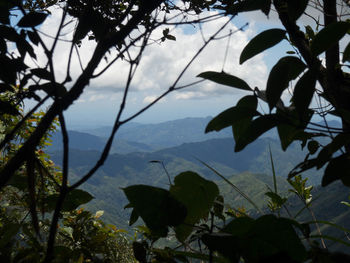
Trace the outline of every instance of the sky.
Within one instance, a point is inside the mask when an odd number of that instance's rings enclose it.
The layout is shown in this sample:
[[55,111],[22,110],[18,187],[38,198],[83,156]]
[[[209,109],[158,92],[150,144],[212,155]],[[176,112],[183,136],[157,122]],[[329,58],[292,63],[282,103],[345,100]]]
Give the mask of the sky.
[[[244,79],[252,87],[258,87],[264,89],[270,68],[291,48],[286,41],[259,55],[247,61],[243,65],[239,65],[239,57],[242,50],[252,37],[258,33],[269,28],[280,27],[273,12],[268,19],[263,15],[257,12],[251,12],[235,17],[220,35],[225,35],[230,32],[235,32],[228,42],[227,38],[211,42],[189,68],[181,79],[180,84],[187,84],[200,79],[196,77],[199,73],[206,71],[224,71]],[[203,44],[203,36],[206,40],[222,25],[226,22],[228,18],[224,18],[202,25],[202,34],[198,27],[186,26],[174,28],[169,27],[170,33],[176,37],[176,41],[167,41],[150,45],[143,55],[138,69],[133,79],[124,114],[122,119],[127,118],[151,102],[170,87],[193,56]],[[144,123],[154,123],[189,117],[199,117],[214,116],[226,109],[233,106],[243,96],[250,93],[206,81],[195,86],[177,91],[167,96],[133,121]],[[111,125],[119,109],[128,70],[126,64],[121,61],[114,64],[100,77],[91,81],[82,96],[65,113],[69,128]],[[58,44],[54,56],[55,73],[58,79],[64,80],[69,47],[69,43],[63,41]],[[39,30],[53,36],[59,22],[61,13],[59,9],[54,9],[49,17]],[[94,41],[84,40],[82,45],[79,49],[82,64],[86,65],[92,53],[95,43]],[[72,63],[72,74],[73,81],[81,71],[76,55]],[[71,24],[63,32],[62,39],[71,39],[75,24]],[[46,62],[43,51],[38,49],[38,63],[42,65]],[[162,37],[162,28],[154,32],[154,37]],[[242,30],[237,30],[247,23],[250,24]],[[52,43],[51,38],[45,38],[46,43]],[[109,60],[115,55],[112,50]],[[226,60],[225,55],[226,49],[228,50]],[[34,62],[28,60],[29,64]]]

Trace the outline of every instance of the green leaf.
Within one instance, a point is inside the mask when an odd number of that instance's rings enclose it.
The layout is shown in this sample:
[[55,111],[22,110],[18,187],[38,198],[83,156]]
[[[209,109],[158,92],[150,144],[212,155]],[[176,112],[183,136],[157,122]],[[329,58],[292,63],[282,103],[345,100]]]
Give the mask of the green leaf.
[[330,160],[325,170],[322,180],[322,186],[326,186],[331,183],[337,180],[341,179],[344,185],[349,186],[350,186],[350,156],[347,154],[341,154],[343,155],[337,157]]
[[271,111],[275,107],[279,100],[284,90],[288,88],[289,82],[299,76],[302,71],[307,67],[299,58],[292,56],[287,56],[282,58],[281,58],[271,70],[267,81],[266,92],[266,97]]
[[316,81],[317,79],[315,75],[312,71],[307,71],[298,81],[295,87],[292,99],[298,113],[302,114],[307,111],[313,97],[314,92],[315,92]]
[[[248,249],[244,258],[249,262],[259,262],[263,258],[276,256],[279,254],[284,254],[284,259],[289,262],[303,262],[306,258],[307,255],[306,250],[297,234],[293,228],[294,224],[291,219],[279,218],[273,215],[265,215],[257,219],[251,230],[252,235]],[[258,252],[256,249],[257,244],[260,246]],[[256,253],[252,252],[255,248]]]
[[336,22],[329,25],[325,27],[317,34],[315,36],[311,44],[311,50],[314,55],[317,56],[325,51],[331,47],[341,39],[343,38],[350,28],[350,23],[348,22],[340,21],[342,22]]
[[210,210],[214,204],[215,199],[219,196],[219,190],[217,185],[213,182],[205,179],[200,176],[196,173],[189,171],[188,172],[184,172],[176,176],[174,180],[174,184],[170,188],[170,192],[173,197],[186,206],[187,210],[187,215],[184,221],[184,224],[177,226],[175,230],[177,238],[181,241],[183,241],[189,236],[192,231],[192,226],[200,221],[199,220],[207,217]]
[[183,222],[183,221],[186,216],[186,207],[171,195],[170,192],[164,189],[145,185],[134,185],[122,189],[137,214],[142,218],[146,225],[152,232],[155,235],[161,237],[166,237],[168,230],[168,226],[176,226]]
[[246,96],[250,102],[250,106],[245,106],[237,107],[239,106],[232,107],[228,109],[221,113],[210,121],[207,126],[205,132],[207,133],[213,131],[219,131],[223,129],[233,125],[238,121],[249,118],[250,120],[254,117],[259,115],[259,114],[256,110],[257,100],[255,96]]
[[286,31],[281,29],[271,29],[264,31],[256,36],[252,39],[250,41],[245,47],[242,52],[240,56],[240,64],[244,63],[244,62],[269,48],[273,47],[285,38]]
[[236,152],[238,152],[242,150],[249,144],[254,141],[264,133],[269,130],[276,126],[278,123],[278,119],[276,118],[276,114],[272,114],[268,115],[264,115],[257,118],[250,122],[249,126],[248,127],[245,131],[245,133],[236,140],[235,151]]
[[224,72],[220,72],[208,71],[200,74],[196,77],[199,77],[210,80],[216,83],[229,86],[240,89],[245,90],[252,91],[252,90],[248,84],[243,80],[239,78]]
[[79,206],[89,202],[90,201],[94,198],[92,195],[85,191],[80,189],[75,189],[68,193],[68,194],[65,199],[63,204],[62,211],[71,211],[79,207]]
[[17,26],[22,27],[34,27],[44,22],[48,14],[39,12],[31,12],[23,16],[17,24]]
[[311,26],[310,25],[306,25],[308,26],[305,26],[306,36],[309,40],[312,40],[314,38],[315,34]]
[[295,21],[303,14],[307,6],[309,1],[307,0],[288,0],[287,4],[288,6],[288,14],[291,19]]

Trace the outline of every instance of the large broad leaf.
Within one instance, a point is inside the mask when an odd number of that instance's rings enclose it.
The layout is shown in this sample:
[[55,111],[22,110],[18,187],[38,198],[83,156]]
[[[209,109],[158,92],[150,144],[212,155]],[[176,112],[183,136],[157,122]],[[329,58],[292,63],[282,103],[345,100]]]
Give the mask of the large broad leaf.
[[283,92],[288,86],[290,81],[296,78],[307,66],[298,58],[293,56],[287,56],[280,59],[273,68],[272,68],[268,78],[266,90],[266,96],[270,109],[274,108],[280,99]]
[[228,13],[235,14],[243,12],[251,11],[260,10],[266,15],[268,15],[270,11],[271,5],[271,0],[242,0],[244,1],[239,1],[239,2],[233,5],[231,5],[227,11]]
[[307,126],[313,115],[313,111],[306,111],[302,114],[298,114],[294,106],[290,106],[292,107],[287,107],[282,110],[278,109],[277,110],[278,117],[280,121],[280,124],[278,124],[277,128],[281,144],[283,150],[286,150],[291,143],[296,140],[302,141],[302,145],[306,145],[307,140],[313,137],[313,135],[304,131]]
[[69,211],[73,210],[77,208],[81,205],[85,204],[91,201],[94,197],[89,193],[83,190],[79,189],[75,189],[70,192],[69,192],[64,201],[62,210],[65,211]]
[[[252,115],[247,115],[246,117],[235,120],[237,121],[232,122],[232,128],[233,134],[235,141],[238,141],[241,136],[245,136],[245,133],[251,122],[254,116]],[[252,111],[257,109],[257,98],[254,96],[246,96],[241,99],[238,102],[236,106],[237,108],[246,109],[251,109]],[[243,117],[242,114],[241,117]]]
[[240,64],[244,63],[247,60],[251,58],[269,48],[273,47],[285,38],[286,31],[281,29],[270,29],[265,31],[264,31],[253,38],[245,47],[242,52],[240,56]]
[[295,87],[293,95],[293,101],[297,111],[301,114],[303,114],[308,108],[311,102],[315,90],[316,82],[317,79],[315,74],[311,71],[307,71],[298,81]]
[[17,26],[22,27],[34,27],[44,22],[48,14],[44,13],[34,12],[30,12],[21,18],[19,22],[18,21]]
[[350,30],[350,23],[341,21],[342,22],[336,22],[329,25],[325,27],[317,34],[315,36],[313,40],[311,45],[311,49],[312,53],[316,56],[320,54],[325,51],[331,47],[341,39],[343,38],[346,33]]
[[304,262],[307,256],[306,251],[294,228],[296,225],[299,229],[299,224],[291,220],[283,218],[278,218],[273,215],[265,215],[255,220],[250,218],[238,218],[233,220],[219,233],[209,234],[203,235],[202,240],[212,250],[217,251],[228,258],[232,262],[239,262],[239,258],[243,258],[245,262],[282,262],[280,256],[283,255],[284,262]]
[[249,126],[246,128],[244,134],[241,135],[243,136],[239,136],[238,141],[235,137],[236,143],[235,148],[235,152],[238,152],[242,150],[249,144],[254,141],[263,134],[274,127],[279,124],[278,121],[276,114],[272,114],[268,115],[264,115],[257,118],[250,122]]
[[174,181],[174,185],[171,186],[170,191],[171,195],[187,207],[187,215],[183,224],[175,228],[177,238],[181,241],[184,241],[189,235],[192,231],[192,226],[200,221],[199,220],[207,217],[210,210],[213,205],[216,198],[219,194],[219,190],[216,184],[203,178],[196,173],[190,171],[184,172],[175,177]]
[[289,0],[287,1],[288,9],[288,14],[291,19],[295,21],[303,14],[307,6],[309,1],[307,0]]
[[256,109],[257,105],[257,100],[255,96],[246,96],[244,100],[247,103],[243,106],[238,106],[232,107],[228,109],[221,113],[210,121],[207,126],[205,132],[218,131],[233,125],[238,121],[245,119],[251,119],[254,117],[259,115],[259,114]]
[[[307,255],[306,250],[296,232],[293,226],[299,224],[291,220],[283,218],[279,218],[273,215],[266,215],[257,219],[254,226],[251,230],[250,249],[256,250],[257,254],[250,250],[244,258],[246,258],[247,262],[260,262],[256,259],[269,258],[272,260],[266,262],[279,262],[278,255],[284,254],[285,262],[304,262]],[[260,246],[260,248],[257,252],[256,245]]]
[[130,202],[130,206],[134,208],[135,212],[142,218],[146,225],[152,232],[155,236],[166,237],[168,230],[168,226],[175,226],[183,222],[183,221],[186,216],[186,207],[169,194],[171,193],[165,189],[144,185],[134,185],[122,189]]
[[196,77],[202,77],[202,78],[210,80],[219,84],[225,85],[244,90],[247,90],[252,91],[252,90],[248,84],[243,80],[239,78],[224,72],[220,72],[208,71],[200,74]]
[[326,186],[331,183],[337,180],[341,179],[344,185],[350,186],[350,158],[349,154],[344,154],[342,155],[337,157],[329,161],[328,165],[325,170],[324,175],[322,179],[322,186]]

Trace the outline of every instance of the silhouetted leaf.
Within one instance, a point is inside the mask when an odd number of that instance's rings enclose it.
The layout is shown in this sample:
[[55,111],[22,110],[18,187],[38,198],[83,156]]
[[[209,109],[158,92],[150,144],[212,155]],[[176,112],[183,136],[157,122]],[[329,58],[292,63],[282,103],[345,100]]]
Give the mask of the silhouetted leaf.
[[219,190],[216,184],[203,178],[196,173],[188,171],[189,172],[184,172],[176,176],[174,180],[174,185],[170,186],[170,191],[171,195],[175,197],[178,201],[185,205],[187,209],[187,215],[185,219],[184,224],[177,226],[175,230],[177,238],[181,241],[184,241],[192,231],[192,226],[200,221],[199,220],[207,217],[210,210],[213,205],[216,198],[219,194]]
[[46,13],[36,12],[31,12],[23,16],[17,24],[17,26],[22,27],[34,27],[44,22],[47,16],[47,14]]
[[308,108],[311,102],[315,90],[316,82],[317,79],[315,75],[312,71],[307,71],[298,81],[294,89],[293,97],[292,99],[297,111],[301,114],[303,114]]
[[27,52],[32,58],[36,59],[36,55],[33,48],[23,37],[20,37],[16,39],[16,45],[19,52],[24,59],[25,56]]
[[265,31],[264,31],[256,36],[252,39],[250,41],[245,47],[241,53],[240,58],[240,64],[244,63],[244,62],[258,54],[269,48],[273,47],[285,38],[286,31],[281,29],[270,29]]
[[280,59],[273,68],[272,68],[268,78],[266,90],[266,97],[271,111],[275,107],[285,89],[288,88],[289,82],[299,76],[302,71],[307,67],[299,58],[292,56],[287,56]]
[[349,42],[344,50],[342,60],[344,64],[346,61],[350,62],[350,42]]
[[236,142],[235,148],[235,152],[238,152],[242,150],[249,144],[254,141],[263,134],[267,131],[274,127],[278,124],[278,120],[276,118],[276,114],[271,114],[269,115],[264,115],[257,118],[250,122],[250,123],[248,127],[245,131],[244,135],[240,136]]
[[230,234],[224,233],[218,232],[220,233],[212,233],[204,234],[201,238],[202,242],[212,251],[216,251],[218,252],[226,258],[232,263],[239,263],[240,261],[240,240],[236,237]]
[[[254,116],[252,115],[246,115],[245,117],[242,115],[240,116],[245,118],[242,118],[235,120],[237,121],[232,122],[232,129],[235,141],[238,141],[241,136],[245,136],[246,129],[248,128]],[[257,106],[257,98],[254,96],[249,95],[251,96],[246,96],[240,99],[237,104],[236,107],[238,108],[255,110],[256,112]]]
[[341,22],[336,22],[329,25],[323,28],[320,32],[316,34],[311,44],[311,49],[312,53],[316,56],[327,50],[341,39],[343,38],[350,28],[350,24],[349,22],[339,21]]
[[10,41],[15,42],[16,40],[19,36],[15,29],[11,27],[2,25],[0,25],[0,37],[6,39]]
[[94,198],[92,195],[85,191],[80,189],[75,189],[71,191],[70,191],[66,197],[63,204],[62,211],[71,211],[79,207],[79,206],[89,202],[90,201]]
[[170,195],[169,191],[160,188],[144,185],[134,185],[122,189],[137,214],[142,218],[146,225],[152,232],[155,235],[161,237],[166,237],[168,230],[168,226],[174,226],[182,223],[186,215],[186,208],[178,201]]
[[248,84],[243,80],[239,78],[224,72],[218,72],[208,71],[200,74],[196,77],[199,77],[210,80],[216,83],[229,86],[240,89],[244,90],[248,90],[250,91],[252,90]]
[[137,213],[135,209],[133,209],[130,216],[129,222],[129,226],[133,225],[137,220],[138,220],[139,216]]
[[27,33],[30,40],[33,44],[38,45],[39,43],[39,36],[35,33],[31,31],[28,31]]
[[4,7],[3,4],[0,9],[0,23],[6,24],[10,24],[10,18],[9,20],[10,14],[9,9]]
[[310,154],[312,155],[312,154],[316,153],[319,147],[319,143],[316,141],[313,140],[309,142],[307,146]]
[[228,109],[221,113],[210,121],[207,126],[205,131],[206,133],[216,130],[214,131],[219,131],[223,129],[231,126],[238,121],[248,118],[251,119],[254,117],[259,115],[259,114],[256,110],[257,100],[255,96],[245,96],[249,98],[251,105],[247,107],[248,106],[238,106],[232,107]]
[[322,186],[326,186],[331,183],[337,180],[341,179],[344,185],[349,186],[350,186],[350,158],[349,154],[344,154],[342,155],[337,157],[330,160],[325,170],[324,175],[322,179]]
[[288,6],[288,14],[291,19],[295,21],[303,14],[307,6],[309,1],[307,0],[288,0],[287,4]]
[[87,7],[86,7],[82,14],[79,18],[79,20],[78,24],[74,33],[73,40],[74,43],[78,43],[80,41],[84,38],[85,38],[89,31],[92,30],[93,25],[91,25],[95,22],[93,18],[94,16],[94,12],[91,7],[91,6]]

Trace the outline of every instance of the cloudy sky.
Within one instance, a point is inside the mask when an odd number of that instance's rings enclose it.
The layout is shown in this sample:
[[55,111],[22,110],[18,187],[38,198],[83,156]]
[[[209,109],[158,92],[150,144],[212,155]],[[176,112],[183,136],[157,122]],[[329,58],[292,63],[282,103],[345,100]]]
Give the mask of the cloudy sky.
[[[230,32],[235,32],[229,41],[226,39],[211,42],[190,67],[180,81],[180,85],[199,80],[196,76],[203,71],[224,71],[244,79],[250,86],[264,89],[269,70],[285,52],[290,49],[287,43],[283,43],[262,54],[257,56],[239,66],[239,56],[242,50],[251,38],[261,31],[279,26],[272,13],[269,20],[258,13],[254,12],[238,16],[219,34],[224,35]],[[126,118],[147,105],[170,87],[193,56],[203,44],[203,36],[206,40],[222,25],[226,22],[228,18],[224,18],[202,25],[202,34],[198,27],[186,26],[175,28],[170,28],[171,34],[176,37],[176,41],[168,41],[151,45],[146,50],[131,85],[131,90],[128,97],[126,110],[122,119]],[[152,123],[188,117],[199,117],[214,116],[229,107],[234,105],[238,99],[247,93],[206,81],[192,87],[177,91],[167,96],[146,112],[134,120],[137,122]],[[119,62],[110,67],[101,77],[93,80],[79,99],[65,114],[71,128],[82,126],[88,126],[111,125],[118,110],[128,70],[125,63]],[[54,58],[55,72],[58,78],[64,79],[69,47],[66,42],[62,42],[57,46]],[[41,31],[52,35],[60,19],[60,10],[53,10],[52,14],[41,27]],[[83,66],[87,63],[93,51],[94,41],[85,40],[79,51]],[[72,74],[73,80],[81,71],[76,55],[72,64]],[[63,38],[71,39],[72,28],[68,27]],[[44,62],[44,54],[38,50],[39,61]],[[154,38],[162,35],[162,28],[155,32]],[[241,31],[237,30],[247,23],[250,24]],[[227,56],[225,61],[225,53],[228,43],[229,45]],[[46,42],[52,41],[46,37]]]

